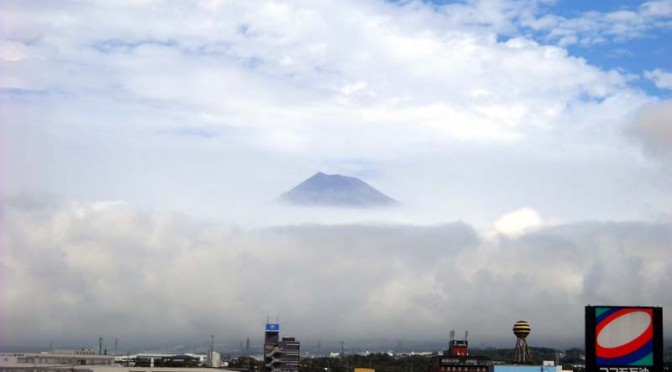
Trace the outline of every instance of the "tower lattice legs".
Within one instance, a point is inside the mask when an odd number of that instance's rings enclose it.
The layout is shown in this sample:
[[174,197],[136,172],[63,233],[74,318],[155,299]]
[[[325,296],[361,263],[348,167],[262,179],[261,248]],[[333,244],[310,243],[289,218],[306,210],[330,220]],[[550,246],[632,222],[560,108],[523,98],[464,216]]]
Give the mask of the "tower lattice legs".
[[531,354],[527,342],[525,338],[518,338],[516,344],[514,355],[514,363],[519,363],[523,364],[531,362]]

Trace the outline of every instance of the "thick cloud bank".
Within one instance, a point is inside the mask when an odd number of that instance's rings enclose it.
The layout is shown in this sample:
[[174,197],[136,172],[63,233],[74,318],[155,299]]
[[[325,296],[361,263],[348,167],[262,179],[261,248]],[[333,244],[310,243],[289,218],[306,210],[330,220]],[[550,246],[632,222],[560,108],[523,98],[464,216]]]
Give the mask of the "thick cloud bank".
[[4,345],[70,340],[95,340],[99,335],[143,342],[180,342],[215,333],[219,339],[240,340],[246,337],[258,338],[265,318],[279,316],[286,332],[306,340],[371,339],[443,340],[449,329],[469,329],[474,341],[489,344],[511,340],[511,324],[520,319],[531,321],[535,342],[582,345],[583,307],[588,304],[619,304],[672,306],[669,284],[672,280],[669,244],[672,239],[672,224],[594,222],[533,228],[511,235],[480,233],[463,222],[426,226],[357,224],[341,225],[301,225],[249,230],[240,230],[176,215],[139,211],[123,203],[61,203],[24,196],[3,201],[0,279],[2,294],[2,341]]

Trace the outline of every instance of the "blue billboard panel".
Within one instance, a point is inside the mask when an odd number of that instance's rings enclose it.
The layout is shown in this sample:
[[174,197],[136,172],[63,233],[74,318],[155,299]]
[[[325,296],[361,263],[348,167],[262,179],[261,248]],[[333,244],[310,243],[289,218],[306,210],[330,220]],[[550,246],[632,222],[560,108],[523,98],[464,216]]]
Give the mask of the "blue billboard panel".
[[265,328],[266,332],[279,332],[280,328],[280,325],[276,323],[267,323]]
[[586,362],[587,370],[603,371],[605,372],[625,368],[631,372],[645,371],[649,372],[658,371],[662,368],[662,308],[650,307],[587,306],[586,311]]

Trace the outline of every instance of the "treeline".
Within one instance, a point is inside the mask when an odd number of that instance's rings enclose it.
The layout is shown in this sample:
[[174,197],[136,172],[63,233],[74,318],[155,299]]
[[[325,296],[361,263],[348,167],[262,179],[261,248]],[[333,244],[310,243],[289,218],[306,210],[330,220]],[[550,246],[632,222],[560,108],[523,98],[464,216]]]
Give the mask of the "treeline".
[[[559,360],[560,364],[583,364],[583,358],[585,354],[583,350],[576,348],[561,351],[549,348],[537,347],[530,347],[531,356],[533,361],[536,364],[540,364],[544,361],[554,361]],[[488,357],[494,361],[508,362],[512,362],[514,352],[514,348],[506,349],[496,349],[474,349],[470,350],[471,354],[484,356]]]
[[[375,353],[377,354],[359,355],[354,354],[343,357],[307,357],[300,360],[299,372],[351,372],[356,368],[371,368],[376,370],[376,372],[426,372],[429,361],[429,357],[416,355],[410,356],[393,356],[383,353]],[[235,369],[243,371],[259,371],[263,370],[263,363],[250,357],[240,357],[228,361],[227,369]]]

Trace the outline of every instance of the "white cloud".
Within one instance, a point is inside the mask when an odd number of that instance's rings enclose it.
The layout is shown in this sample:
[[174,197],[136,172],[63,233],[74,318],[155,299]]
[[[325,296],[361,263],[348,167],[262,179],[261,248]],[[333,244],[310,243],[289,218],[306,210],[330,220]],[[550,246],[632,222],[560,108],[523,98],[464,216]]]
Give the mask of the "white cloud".
[[503,215],[495,221],[494,226],[497,232],[512,236],[517,236],[533,228],[541,226],[542,220],[535,210],[528,208],[522,208]]
[[[7,103],[0,110],[8,124],[0,129],[11,154],[2,158],[10,191],[46,189],[62,195],[98,199],[123,199],[143,206],[176,208],[194,213],[222,214],[212,203],[189,195],[209,195],[230,207],[226,210],[254,210],[244,203],[269,200],[314,172],[328,168],[334,173],[378,168],[378,180],[402,193],[416,187],[424,177],[405,158],[455,167],[463,178],[477,180],[475,200],[505,192],[519,193],[524,187],[498,189],[495,182],[478,181],[480,169],[507,157],[501,153],[516,148],[527,161],[543,160],[553,178],[566,179],[557,166],[573,156],[563,149],[576,149],[584,156],[571,164],[594,164],[592,150],[607,148],[613,163],[626,164],[631,156],[614,135],[649,96],[629,87],[629,77],[617,71],[603,71],[559,47],[541,44],[521,35],[500,43],[497,32],[512,27],[512,17],[537,11],[523,2],[489,2],[440,6],[417,3],[337,2],[270,3],[260,7],[247,2],[154,4],[61,3],[47,7],[26,1],[0,14],[7,44],[23,46],[26,59],[3,62],[3,86],[20,92],[5,92]],[[453,181],[447,172],[432,172],[432,177],[406,199],[440,194]],[[535,202],[520,200],[491,208],[481,220],[488,224],[500,213],[529,203],[553,211]],[[619,174],[639,173],[635,164]],[[456,212],[467,213],[474,208],[465,207]],[[596,185],[613,177],[605,174]]]
[[28,48],[22,43],[7,41],[0,41],[0,59],[7,61],[16,62],[24,60],[28,58],[27,51]]
[[[371,111],[383,113],[371,125],[380,125],[390,117],[401,116],[428,131],[464,139],[506,139],[519,136],[527,124],[546,121],[545,112],[559,101],[569,103],[585,95],[602,97],[623,86],[623,78],[604,73],[568,56],[562,49],[545,46],[520,38],[501,44],[495,42],[495,34],[467,24],[442,25],[458,8],[435,14],[415,5],[367,4],[353,6],[331,3],[267,4],[261,7],[232,3],[204,13],[200,6],[180,6],[180,11],[171,12],[157,6],[135,7],[122,4],[98,9],[92,4],[67,16],[67,22],[46,23],[54,9],[35,10],[44,22],[30,24],[44,35],[32,48],[43,53],[43,59],[28,65],[35,71],[43,71],[30,79],[37,90],[51,89],[109,95],[123,88],[132,99],[157,100],[171,106],[229,118],[228,124],[260,128],[268,133],[285,132],[277,135],[280,143],[288,136],[306,136],[303,128],[317,126],[315,118],[326,114],[337,122],[352,121],[359,127],[367,125],[357,117]],[[498,1],[481,4],[472,11],[500,25],[511,5]],[[366,89],[345,101],[340,99],[342,93],[365,81]],[[488,101],[477,101],[467,93],[475,89],[488,90]],[[66,69],[83,62],[90,67],[80,70],[74,81]],[[342,105],[356,104],[353,118],[349,115]],[[466,115],[452,122],[446,120],[446,115]],[[57,55],[62,62],[59,67],[51,63]],[[105,18],[94,17],[99,12],[105,12]],[[89,19],[98,19],[94,29]],[[311,141],[298,141],[300,147]],[[406,138],[405,132],[394,136]]]
[[608,12],[587,11],[574,18],[545,14],[529,13],[522,17],[522,26],[538,31],[546,33],[546,38],[562,45],[580,44],[587,46],[617,41],[631,40],[646,37],[657,30],[671,28],[670,18],[672,18],[672,2],[668,0],[661,0],[642,3],[638,8],[629,10],[619,10]]
[[643,3],[640,7],[644,13],[651,16],[660,17],[672,17],[672,1],[666,0],[658,0],[654,1],[650,1]]
[[[475,207],[467,205],[452,211],[453,198],[442,195],[447,191],[472,194],[472,201],[499,195],[477,218],[486,227],[500,212],[532,204],[559,218],[567,217],[551,188],[539,188],[538,198],[547,201],[510,200],[502,195],[519,193],[528,186],[512,185],[511,174],[498,173],[497,182],[483,182],[479,172],[502,159],[527,165],[500,164],[532,183],[523,168],[540,161],[547,181],[562,186],[574,167],[596,166],[597,170],[583,172],[582,190],[601,189],[614,178],[636,176],[643,183],[649,180],[618,136],[634,112],[651,97],[629,87],[629,77],[617,71],[603,71],[560,47],[542,44],[521,36],[498,42],[497,33],[512,26],[504,20],[539,10],[517,1],[439,6],[418,3],[334,2],[270,3],[260,8],[247,2],[189,3],[160,6],[156,3],[54,3],[49,7],[27,2],[12,6],[2,35],[13,44],[25,45],[26,60],[5,62],[3,86],[22,91],[6,94],[7,104],[0,109],[8,124],[0,129],[8,156],[1,157],[8,191],[46,189],[62,195],[96,199],[125,199],[135,205],[221,215],[221,207],[191,195],[208,195],[235,210],[256,214],[250,204],[269,200],[318,170],[362,172],[376,168],[381,185],[404,195],[409,205],[423,200],[446,200],[442,210],[469,215]],[[615,212],[616,205],[606,200],[589,213],[620,219],[638,217],[642,206],[632,205]],[[427,162],[442,170],[421,174],[408,159]],[[450,171],[476,183],[470,186],[454,181]],[[629,185],[613,192],[639,198]],[[650,185],[641,185],[654,200],[659,198]],[[668,203],[653,202],[666,213]],[[443,218],[431,205],[427,213]],[[228,212],[222,219],[236,220]],[[617,170],[607,164],[622,164]]]
[[661,89],[672,89],[672,72],[667,72],[663,70],[659,69],[655,69],[651,71],[644,71],[644,77],[654,82],[657,87]]

